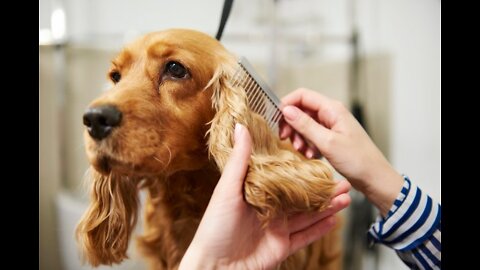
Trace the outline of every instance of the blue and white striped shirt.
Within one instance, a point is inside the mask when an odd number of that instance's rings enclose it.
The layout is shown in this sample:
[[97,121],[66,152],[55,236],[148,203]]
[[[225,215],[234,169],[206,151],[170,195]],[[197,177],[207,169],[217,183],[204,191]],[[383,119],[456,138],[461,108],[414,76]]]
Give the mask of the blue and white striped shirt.
[[433,201],[430,196],[420,190],[415,184],[411,182],[407,176],[404,176],[404,184],[402,189],[385,218],[379,216],[368,232],[368,238],[371,243],[382,243],[394,249],[405,264],[406,264],[412,269],[441,269],[441,205]]

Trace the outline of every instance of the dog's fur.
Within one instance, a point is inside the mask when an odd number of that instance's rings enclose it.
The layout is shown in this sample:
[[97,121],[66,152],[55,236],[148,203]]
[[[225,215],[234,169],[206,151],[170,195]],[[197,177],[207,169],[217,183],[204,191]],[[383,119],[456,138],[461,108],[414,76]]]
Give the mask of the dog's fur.
[[[274,217],[281,215],[285,216],[300,211],[317,211],[326,208],[334,188],[331,171],[322,161],[305,159],[292,148],[289,142],[281,141],[270,131],[262,118],[248,110],[245,89],[231,86],[231,78],[237,66],[235,57],[224,49],[220,43],[205,34],[190,30],[173,29],[146,35],[125,48],[114,61],[111,70],[121,73],[121,79],[108,91],[91,103],[90,107],[108,104],[116,106],[122,114],[121,124],[106,138],[100,141],[94,140],[85,132],[86,151],[91,164],[93,181],[90,206],[77,227],[77,238],[87,261],[93,265],[120,263],[125,258],[129,240],[137,219],[139,189],[144,188],[148,190],[145,217],[146,224],[144,234],[138,240],[140,250],[149,260],[151,269],[176,269],[194,234],[233,146],[233,131],[235,123],[241,123],[249,129],[253,142],[252,154],[244,190],[246,201],[256,209],[259,218],[266,224]],[[282,269],[341,269],[340,237],[337,229],[315,243],[291,256],[282,265]],[[165,74],[165,64],[174,60],[186,67],[189,75],[183,79],[171,78]]]

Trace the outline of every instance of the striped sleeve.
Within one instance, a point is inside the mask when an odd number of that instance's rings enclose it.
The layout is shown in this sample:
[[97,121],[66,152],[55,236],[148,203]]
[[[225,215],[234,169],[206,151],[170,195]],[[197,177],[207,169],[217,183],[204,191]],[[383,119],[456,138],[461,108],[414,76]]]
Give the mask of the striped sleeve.
[[412,269],[441,269],[441,205],[433,201],[431,197],[410,181],[408,177],[404,176],[404,184],[402,189],[385,218],[379,216],[376,221],[369,230],[367,235],[371,244],[378,243],[384,244],[394,249],[405,264]]

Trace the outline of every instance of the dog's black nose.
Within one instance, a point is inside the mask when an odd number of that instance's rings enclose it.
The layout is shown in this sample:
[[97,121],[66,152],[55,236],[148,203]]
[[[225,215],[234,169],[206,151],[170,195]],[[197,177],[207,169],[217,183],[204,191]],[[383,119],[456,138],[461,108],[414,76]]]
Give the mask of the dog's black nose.
[[95,107],[87,109],[87,110],[83,116],[83,122],[87,129],[91,137],[99,140],[103,139],[109,135],[112,129],[120,124],[122,116],[122,113],[113,106],[109,105],[105,105],[103,106]]

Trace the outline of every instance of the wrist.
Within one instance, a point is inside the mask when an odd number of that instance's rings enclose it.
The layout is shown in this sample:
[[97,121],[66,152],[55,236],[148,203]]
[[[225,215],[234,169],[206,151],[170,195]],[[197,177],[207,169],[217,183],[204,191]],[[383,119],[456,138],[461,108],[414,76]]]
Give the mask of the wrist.
[[218,264],[212,259],[207,256],[207,254],[203,254],[203,248],[198,248],[192,243],[187,250],[182,259],[179,266],[178,270],[203,269],[218,269]]
[[382,216],[385,217],[392,206],[399,193],[400,193],[403,186],[404,180],[401,174],[397,173],[389,164],[381,168],[376,170],[373,174],[369,176],[367,184],[362,192],[367,198],[370,202],[376,206]]

